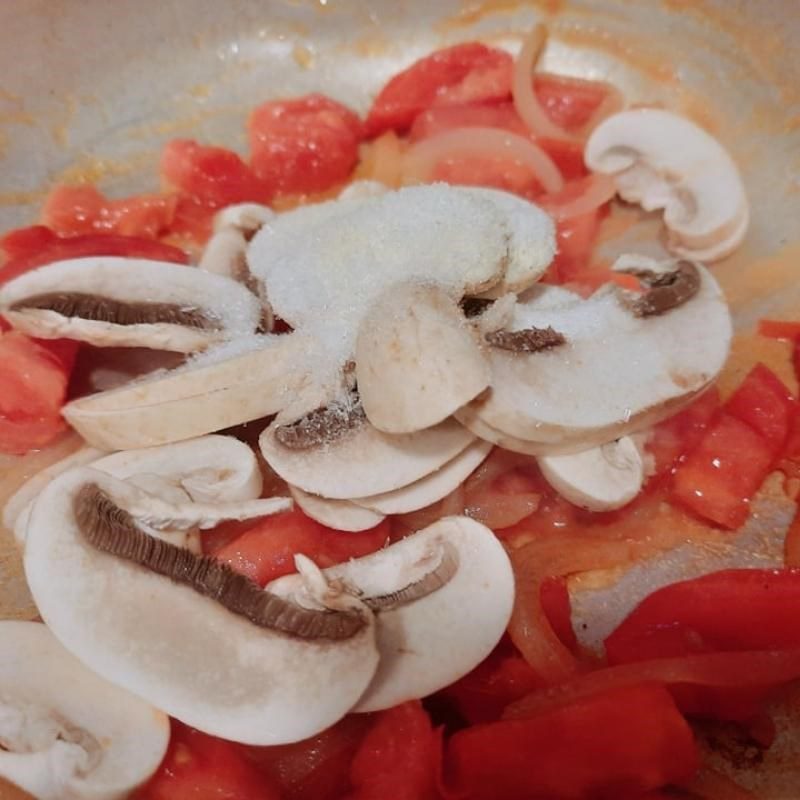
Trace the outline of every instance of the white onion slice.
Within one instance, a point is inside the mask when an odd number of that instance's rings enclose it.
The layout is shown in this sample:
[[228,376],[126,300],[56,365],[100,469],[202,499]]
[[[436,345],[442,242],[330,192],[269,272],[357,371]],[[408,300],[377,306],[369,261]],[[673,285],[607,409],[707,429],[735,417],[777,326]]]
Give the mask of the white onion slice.
[[569,200],[561,202],[544,197],[539,199],[540,204],[545,211],[557,221],[562,221],[594,211],[610,201],[616,195],[616,182],[611,176],[600,174],[594,174],[584,179],[587,187],[579,195]]

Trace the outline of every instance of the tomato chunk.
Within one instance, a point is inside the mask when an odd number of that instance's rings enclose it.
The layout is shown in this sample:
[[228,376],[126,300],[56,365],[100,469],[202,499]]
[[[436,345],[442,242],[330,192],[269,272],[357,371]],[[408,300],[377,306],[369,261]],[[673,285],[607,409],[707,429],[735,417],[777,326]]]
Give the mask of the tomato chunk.
[[411,701],[379,713],[354,758],[350,775],[354,791],[347,800],[434,800],[438,797],[437,782],[441,761],[441,734],[434,730],[430,719],[419,701]]
[[577,280],[586,275],[599,229],[600,217],[596,210],[557,222],[557,254],[547,273],[553,282],[564,283]]
[[250,201],[265,202],[270,198],[270,190],[252,171],[239,155],[225,148],[201,145],[192,140],[171,140],[165,147],[162,154],[160,167],[163,178],[181,192],[211,207],[218,208],[231,204]]
[[567,130],[574,130],[586,124],[609,95],[609,87],[603,83],[547,73],[537,73],[534,77],[534,88],[537,98],[547,114],[554,123]]
[[355,166],[358,158],[358,147],[362,134],[361,122],[353,112],[343,105],[321,94],[313,94],[297,99],[264,103],[252,112],[248,125],[252,167],[259,179],[275,194],[298,194],[324,191],[346,180]]
[[46,445],[67,427],[59,413],[66,393],[75,353],[73,343],[41,343],[15,331],[0,334],[0,453],[21,454]]
[[747,424],[727,413],[723,413],[715,423],[707,430],[698,446],[676,470],[671,495],[672,499],[699,515],[723,527],[734,529],[745,523],[749,512],[749,500],[763,482],[774,460],[773,447],[764,437]]
[[571,704],[528,719],[515,719],[480,725],[458,732],[449,741],[445,755],[445,773],[448,786],[460,797],[476,800],[539,798],[627,797],[667,785],[689,782],[697,770],[698,760],[691,730],[666,690],[660,687],[628,687],[577,700]]
[[794,341],[800,338],[800,322],[763,319],[758,322],[758,333],[764,337],[781,339],[790,341]]
[[264,774],[249,762],[240,746],[208,735],[173,720],[171,740],[167,754],[158,771],[148,783],[134,794],[133,800],[282,800],[279,791]]
[[60,237],[44,226],[35,226],[10,232],[0,242],[0,247],[8,253],[10,259],[0,267],[0,285],[30,270],[59,260],[104,255],[159,260],[187,264],[189,259],[185,252],[175,247],[139,237],[105,234],[91,234]]
[[388,130],[406,131],[420,113],[435,105],[459,105],[507,99],[510,95],[513,61],[507,53],[476,42],[470,42],[442,49],[417,61],[390,79],[375,99],[365,122],[367,134],[371,139]]
[[354,533],[344,533],[326,527],[306,516],[298,508],[288,512],[267,517],[216,552],[215,556],[262,585],[278,577],[295,572],[293,556],[298,553],[306,555],[323,568],[374,552],[386,544],[389,537],[389,522],[385,521],[369,531]]
[[774,455],[778,454],[783,447],[789,432],[791,419],[796,410],[797,405],[789,390],[775,374],[763,364],[757,364],[750,372],[727,402],[725,408],[728,413],[749,425],[765,439],[773,449]]

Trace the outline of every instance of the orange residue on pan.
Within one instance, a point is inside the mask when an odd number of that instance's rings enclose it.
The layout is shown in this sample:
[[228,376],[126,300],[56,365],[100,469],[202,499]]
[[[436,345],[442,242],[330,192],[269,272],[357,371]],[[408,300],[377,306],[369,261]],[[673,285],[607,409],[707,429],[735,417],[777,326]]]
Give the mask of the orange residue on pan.
[[303,69],[309,69],[313,67],[315,62],[315,53],[311,48],[301,43],[298,43],[293,47],[292,54],[295,63]]
[[95,184],[108,177],[126,176],[145,169],[153,162],[154,155],[151,151],[130,155],[126,160],[113,160],[94,157],[83,157],[65,169],[53,180],[53,184]]
[[762,362],[777,374],[796,395],[798,388],[797,379],[793,369],[791,355],[792,345],[788,342],[763,337],[754,332],[747,332],[734,336],[728,361],[718,380],[718,386],[723,397],[729,396],[742,381],[747,374],[757,363]]
[[209,98],[212,92],[212,86],[209,84],[197,84],[187,88],[187,93],[194,98],[202,100]]
[[34,204],[39,202],[45,197],[47,193],[45,189],[35,189],[26,191],[20,190],[14,191],[0,192],[0,207],[9,207]]
[[602,219],[597,236],[596,242],[598,246],[604,243],[621,237],[638,224],[642,219],[642,212],[638,209],[632,206],[622,205],[618,205],[613,208],[612,212]]
[[565,4],[564,0],[530,0],[524,4],[518,0],[478,0],[474,2],[468,2],[457,12],[440,23],[440,27],[462,27],[474,25],[487,16],[505,12],[510,13],[517,11],[523,8],[534,8],[548,15],[555,15],[563,11]]
[[69,129],[73,121],[79,105],[77,97],[73,94],[67,94],[64,99],[63,109],[55,118],[50,128],[51,135],[56,144],[62,147],[66,147],[68,143],[69,133]]
[[342,46],[341,49],[346,50],[362,57],[377,57],[385,55],[392,49],[392,42],[385,34],[375,31],[371,31]]

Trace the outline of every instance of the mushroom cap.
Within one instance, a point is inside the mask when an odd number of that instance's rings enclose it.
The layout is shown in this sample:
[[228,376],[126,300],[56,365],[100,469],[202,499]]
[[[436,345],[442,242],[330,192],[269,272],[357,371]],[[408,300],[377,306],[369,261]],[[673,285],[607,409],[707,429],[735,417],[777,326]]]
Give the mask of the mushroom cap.
[[[443,586],[410,602],[377,611],[377,639],[381,661],[372,682],[353,710],[362,712],[373,711],[393,706],[407,700],[426,696],[450,684],[474,668],[490,653],[504,633],[510,617],[514,596],[514,579],[507,553],[490,529],[466,517],[447,517],[376,553],[323,570],[328,581],[341,580],[364,600],[386,597],[424,579],[447,556],[455,557],[456,571]],[[301,576],[291,574],[268,584],[268,589],[287,597],[296,597],[301,603],[309,603],[310,599]]]
[[339,200],[300,208],[277,217],[273,223],[264,226],[253,239],[246,255],[251,272],[263,281],[274,312],[297,330],[313,331],[328,346],[324,358],[341,364],[352,357],[359,323],[376,298],[392,284],[417,280],[437,283],[459,295],[487,290],[500,280],[506,267],[509,233],[503,216],[495,204],[469,192],[442,184],[404,188],[374,197]]
[[[0,288],[0,310],[13,326],[34,336],[45,338],[73,338],[100,346],[137,346],[181,352],[191,352],[204,349],[213,344],[254,333],[259,325],[261,314],[261,302],[239,283],[223,276],[172,263],[117,257],[91,257],[57,262],[28,272]],[[169,307],[164,316],[184,312],[200,312],[214,325],[207,328],[176,322],[137,322],[125,324],[66,316],[56,311],[43,308],[25,307],[25,303],[46,296],[83,296],[115,302],[125,306],[157,304]]]
[[503,279],[480,295],[485,298],[498,298],[509,292],[518,293],[534,285],[544,273],[556,254],[556,229],[552,218],[543,210],[531,202],[511,193],[497,189],[472,187],[467,190],[475,195],[491,202],[504,214],[509,231],[509,251],[507,267]]
[[281,445],[274,434],[283,421],[280,414],[261,435],[259,442],[262,454],[271,468],[288,483],[310,493],[333,499],[349,499],[388,492],[413,483],[435,471],[464,451],[474,439],[473,435],[457,422],[450,419],[424,431],[408,434],[389,434],[379,431],[367,421],[337,441],[301,450],[294,450]]
[[296,487],[290,486],[289,490],[294,500],[306,515],[326,526],[343,532],[357,532],[367,530],[381,523],[385,518],[384,514],[361,506],[351,501],[330,499],[307,493]]
[[42,493],[32,509],[25,555],[25,574],[42,617],[57,638],[92,670],[143,698],[178,719],[212,735],[249,744],[268,745],[300,740],[327,728],[349,711],[371,679],[378,661],[372,616],[364,612],[365,625],[355,635],[340,641],[298,639],[261,628],[186,586],[92,547],[77,526],[73,506],[76,495],[88,482],[113,495],[119,484],[99,471],[84,468],[69,471],[52,482]]
[[639,108],[620,112],[608,117],[595,128],[586,144],[584,158],[590,170],[616,176],[618,192],[625,200],[638,203],[647,211],[663,209],[665,223],[671,234],[670,246],[675,252],[688,258],[707,259],[724,257],[741,243],[748,225],[749,209],[745,190],[736,164],[720,143],[696,124],[674,113],[659,109]]
[[440,423],[483,391],[489,385],[490,367],[474,330],[469,324],[452,294],[435,284],[393,285],[378,298],[361,321],[356,346],[356,377],[360,398],[369,421],[379,430],[389,433],[413,433]]
[[615,287],[603,287],[586,301],[557,288],[544,287],[516,308],[512,328],[516,330],[551,327],[566,336],[566,344],[543,352],[517,353],[495,348],[491,349],[492,389],[458,412],[457,417],[468,426],[475,417],[499,433],[554,448],[582,449],[613,440],[673,414],[714,379],[725,363],[732,333],[730,314],[718,284],[707,270],[698,265],[699,289],[691,299],[664,313],[643,318],[634,316]]
[[386,493],[354,499],[354,503],[382,514],[404,514],[423,508],[440,500],[452,492],[485,460],[492,448],[491,442],[476,439],[450,461],[443,465],[437,470],[415,482]]
[[622,438],[572,455],[541,456],[537,461],[543,476],[552,487],[569,502],[591,511],[610,511],[623,507],[637,496],[644,482],[645,476],[644,462],[641,453],[633,440],[629,437]]
[[280,336],[269,335],[253,337],[245,342],[235,342],[202,354],[176,369],[131,383],[119,388],[72,401],[64,407],[63,413],[69,423],[92,445],[110,450],[122,450],[161,445],[199,436],[276,413],[289,401],[303,376],[296,366],[308,345],[306,338],[294,333]]
[[8,704],[22,712],[31,709],[26,716],[31,727],[36,711],[54,720],[53,734],[57,734],[58,726],[68,724],[70,728],[85,731],[99,747],[94,765],[83,774],[64,775],[64,784],[50,771],[56,764],[47,761],[44,753],[34,751],[49,749],[55,742],[41,742],[42,747],[15,749],[2,733],[5,748],[0,749],[0,774],[42,800],[63,800],[67,797],[79,800],[111,800],[124,797],[153,774],[159,766],[169,744],[170,728],[167,716],[129,692],[110,683],[90,670],[62,646],[44,624],[6,620],[0,622],[0,711]]
[[245,256],[247,245],[247,241],[243,232],[236,227],[224,227],[212,235],[204,247],[202,255],[197,265],[198,269],[238,281],[247,270]]

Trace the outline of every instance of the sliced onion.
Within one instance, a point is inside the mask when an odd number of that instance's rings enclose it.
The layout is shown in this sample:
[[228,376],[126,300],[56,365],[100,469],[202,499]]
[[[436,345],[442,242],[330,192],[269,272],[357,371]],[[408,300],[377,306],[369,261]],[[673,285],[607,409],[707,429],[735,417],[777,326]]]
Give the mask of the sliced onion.
[[[555,220],[562,221],[593,212],[611,200],[616,195],[616,182],[612,176],[597,173],[582,179],[582,190],[577,194],[562,200],[557,196],[539,198],[538,202]],[[567,189],[571,188],[568,184]]]
[[450,130],[421,141],[410,148],[405,157],[404,174],[405,182],[424,182],[429,180],[437,164],[446,159],[460,156],[505,157],[529,168],[544,190],[549,193],[556,193],[564,187],[564,180],[558,167],[545,151],[527,138],[511,132],[489,127],[464,127]]
[[514,105],[518,114],[535,137],[574,141],[577,137],[555,124],[549,117],[540,103],[534,91],[532,77],[534,67],[544,47],[547,36],[547,31],[544,25],[538,23],[524,41],[522,48],[515,61],[513,74],[512,91]]

